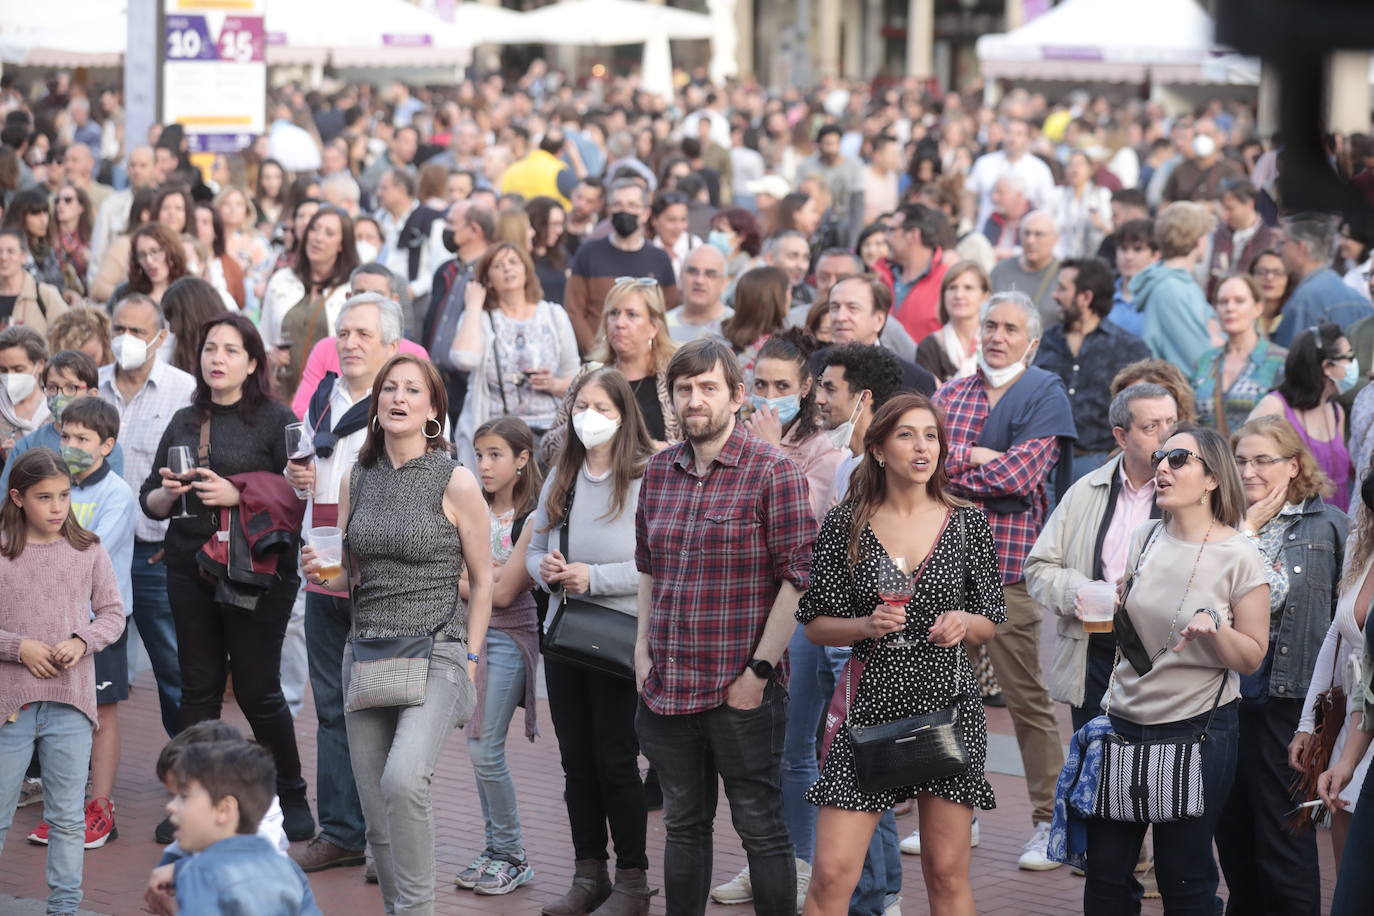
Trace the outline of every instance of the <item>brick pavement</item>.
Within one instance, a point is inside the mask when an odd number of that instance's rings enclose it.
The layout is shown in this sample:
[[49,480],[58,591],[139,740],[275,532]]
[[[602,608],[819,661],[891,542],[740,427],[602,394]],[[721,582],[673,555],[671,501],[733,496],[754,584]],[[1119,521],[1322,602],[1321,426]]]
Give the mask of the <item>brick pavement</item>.
[[[439,864],[438,914],[537,914],[543,904],[563,893],[571,876],[571,851],[563,806],[561,771],[546,704],[540,700],[541,737],[533,745],[523,739],[520,716],[515,719],[509,745],[510,762],[519,793],[525,841],[538,877],[509,896],[485,898],[452,888],[451,877],[479,848],[482,825],[462,736],[452,737],[438,768],[434,788]],[[142,887],[160,852],[152,837],[153,826],[163,817],[166,793],[153,774],[155,758],[164,740],[150,673],[138,677],[131,699],[120,708],[124,753],[117,785],[119,840],[86,855],[84,908],[108,916],[141,914]],[[990,773],[1000,807],[980,815],[981,845],[973,854],[972,873],[979,913],[988,916],[1060,916],[1081,911],[1081,880],[1064,868],[1044,873],[1019,872],[1014,863],[1029,832],[1029,806],[1020,777]],[[44,849],[27,844],[23,839],[41,816],[41,805],[19,810],[0,860],[0,893],[40,899],[47,895],[43,875]],[[361,869],[336,869],[312,875],[311,883],[325,914],[374,914],[382,912],[377,887],[361,883]],[[745,864],[723,797],[717,820],[715,875],[717,882],[728,880]],[[909,916],[927,912],[918,857],[904,856],[904,912]],[[664,839],[661,816],[654,813],[649,820],[651,879],[657,883]],[[298,728],[305,771],[313,777],[315,756],[313,726]],[[1010,736],[1012,727],[1005,710],[988,710],[991,732]],[[1332,879],[1328,837],[1320,836],[1326,901],[1329,905]],[[711,916],[747,916],[752,908],[711,906]],[[229,700],[225,717],[246,731],[241,715]],[[916,826],[913,815],[898,821],[903,835]],[[1161,914],[1159,901],[1146,901],[1145,914]],[[652,913],[663,914],[662,896],[654,898]],[[1061,710],[1061,732],[1069,734],[1066,711]],[[306,722],[314,722],[307,705]]]

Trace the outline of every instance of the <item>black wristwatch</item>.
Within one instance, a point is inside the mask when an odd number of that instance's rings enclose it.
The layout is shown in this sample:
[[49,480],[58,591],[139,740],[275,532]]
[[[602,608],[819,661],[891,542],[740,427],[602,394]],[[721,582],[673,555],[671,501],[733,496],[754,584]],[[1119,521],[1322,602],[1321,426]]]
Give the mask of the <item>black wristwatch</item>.
[[774,665],[766,660],[753,658],[747,663],[747,667],[761,679],[766,681],[771,680],[774,672]]

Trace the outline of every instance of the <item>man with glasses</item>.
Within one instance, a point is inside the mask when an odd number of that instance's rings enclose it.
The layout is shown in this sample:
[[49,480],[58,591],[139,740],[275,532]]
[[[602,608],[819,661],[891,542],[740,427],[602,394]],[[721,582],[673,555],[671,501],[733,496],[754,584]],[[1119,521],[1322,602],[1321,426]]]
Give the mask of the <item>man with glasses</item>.
[[[193,376],[162,361],[157,353],[169,334],[160,308],[147,296],[132,292],[115,306],[112,316],[114,363],[98,368],[96,394],[116,408],[120,416],[120,443],[128,449],[128,465],[123,471],[115,470],[132,486],[139,486],[151,472],[159,442],[174,413],[191,402],[196,384]],[[166,589],[166,569],[161,559],[168,522],[154,520],[140,514],[136,521],[133,567],[133,619],[150,659],[158,689],[163,725],[169,737],[177,733],[181,683],[175,631]],[[170,842],[170,825],[165,830]]]
[[721,301],[727,281],[724,255],[712,245],[701,245],[689,252],[684,260],[682,271],[682,304],[666,313],[666,322],[670,336],[679,343],[685,343],[703,336],[722,337],[722,323],[734,316],[734,310]]
[[[97,395],[97,369],[90,357],[83,352],[75,350],[66,350],[53,355],[47,362],[42,373],[41,388],[48,407],[49,418],[46,423],[19,439],[10,450],[4,467],[0,474],[0,491],[8,492],[9,473],[15,459],[25,451],[36,448],[46,448],[56,453],[61,454],[60,418],[62,410],[75,399]],[[117,441],[113,450],[105,460],[117,474],[122,474],[124,465],[123,451]]]
[[648,195],[643,185],[634,179],[622,178],[612,182],[607,193],[612,232],[609,237],[583,241],[572,260],[565,295],[565,308],[572,323],[580,352],[585,355],[595,343],[600,328],[602,307],[607,293],[619,277],[655,277],[663,290],[666,305],[670,310],[677,305],[678,290],[671,260],[666,252],[647,242],[644,236],[643,223],[648,211]]

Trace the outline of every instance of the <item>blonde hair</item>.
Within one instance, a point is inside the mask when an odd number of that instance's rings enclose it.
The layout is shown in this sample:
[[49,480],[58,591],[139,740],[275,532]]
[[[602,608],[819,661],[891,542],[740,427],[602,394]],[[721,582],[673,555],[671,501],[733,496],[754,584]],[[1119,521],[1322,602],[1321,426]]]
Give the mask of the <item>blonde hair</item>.
[[79,350],[93,338],[100,342],[101,352],[98,365],[104,366],[114,361],[111,346],[111,318],[104,310],[86,307],[77,307],[69,310],[56,317],[48,327],[47,340],[50,354],[68,350]]
[[1298,474],[1290,480],[1286,495],[1286,502],[1297,504],[1305,502],[1314,497],[1327,497],[1334,491],[1334,484],[1320,468],[1311,452],[1296,431],[1285,418],[1273,414],[1250,419],[1232,434],[1230,442],[1233,454],[1243,436],[1261,436],[1269,438],[1275,442],[1282,458],[1295,459],[1298,463]]
[[237,186],[232,185],[223,189],[215,197],[213,201],[216,212],[220,211],[223,204],[230,196],[238,195],[245,206],[246,215],[243,224],[236,228],[240,230],[250,230],[257,224],[258,218],[257,208],[248,192]]
[[609,343],[606,326],[607,315],[613,308],[631,295],[640,295],[656,331],[650,346],[650,362],[656,375],[663,374],[679,345],[671,336],[666,325],[666,305],[661,286],[626,282],[615,284],[607,294],[602,309],[598,337],[588,357],[588,362],[598,362],[608,366],[616,365],[616,355]]
[[1203,204],[1189,201],[1177,201],[1164,208],[1155,222],[1154,237],[1159,246],[1162,258],[1166,259],[1185,256],[1191,253],[1201,238],[1212,232],[1215,226],[1215,218]]

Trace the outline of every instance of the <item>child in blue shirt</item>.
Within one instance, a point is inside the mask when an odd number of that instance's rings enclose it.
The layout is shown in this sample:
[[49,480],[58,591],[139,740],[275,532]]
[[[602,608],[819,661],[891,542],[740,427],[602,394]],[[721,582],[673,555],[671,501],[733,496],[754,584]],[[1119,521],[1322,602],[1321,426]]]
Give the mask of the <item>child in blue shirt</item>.
[[307,879],[299,867],[256,832],[273,798],[276,778],[274,760],[263,747],[241,740],[186,744],[176,756],[169,776],[178,793],[167,805],[178,845],[188,855],[172,863],[170,881],[165,874],[156,890],[168,896],[174,892],[178,911],[188,914],[226,914],[236,916],[321,916]]

